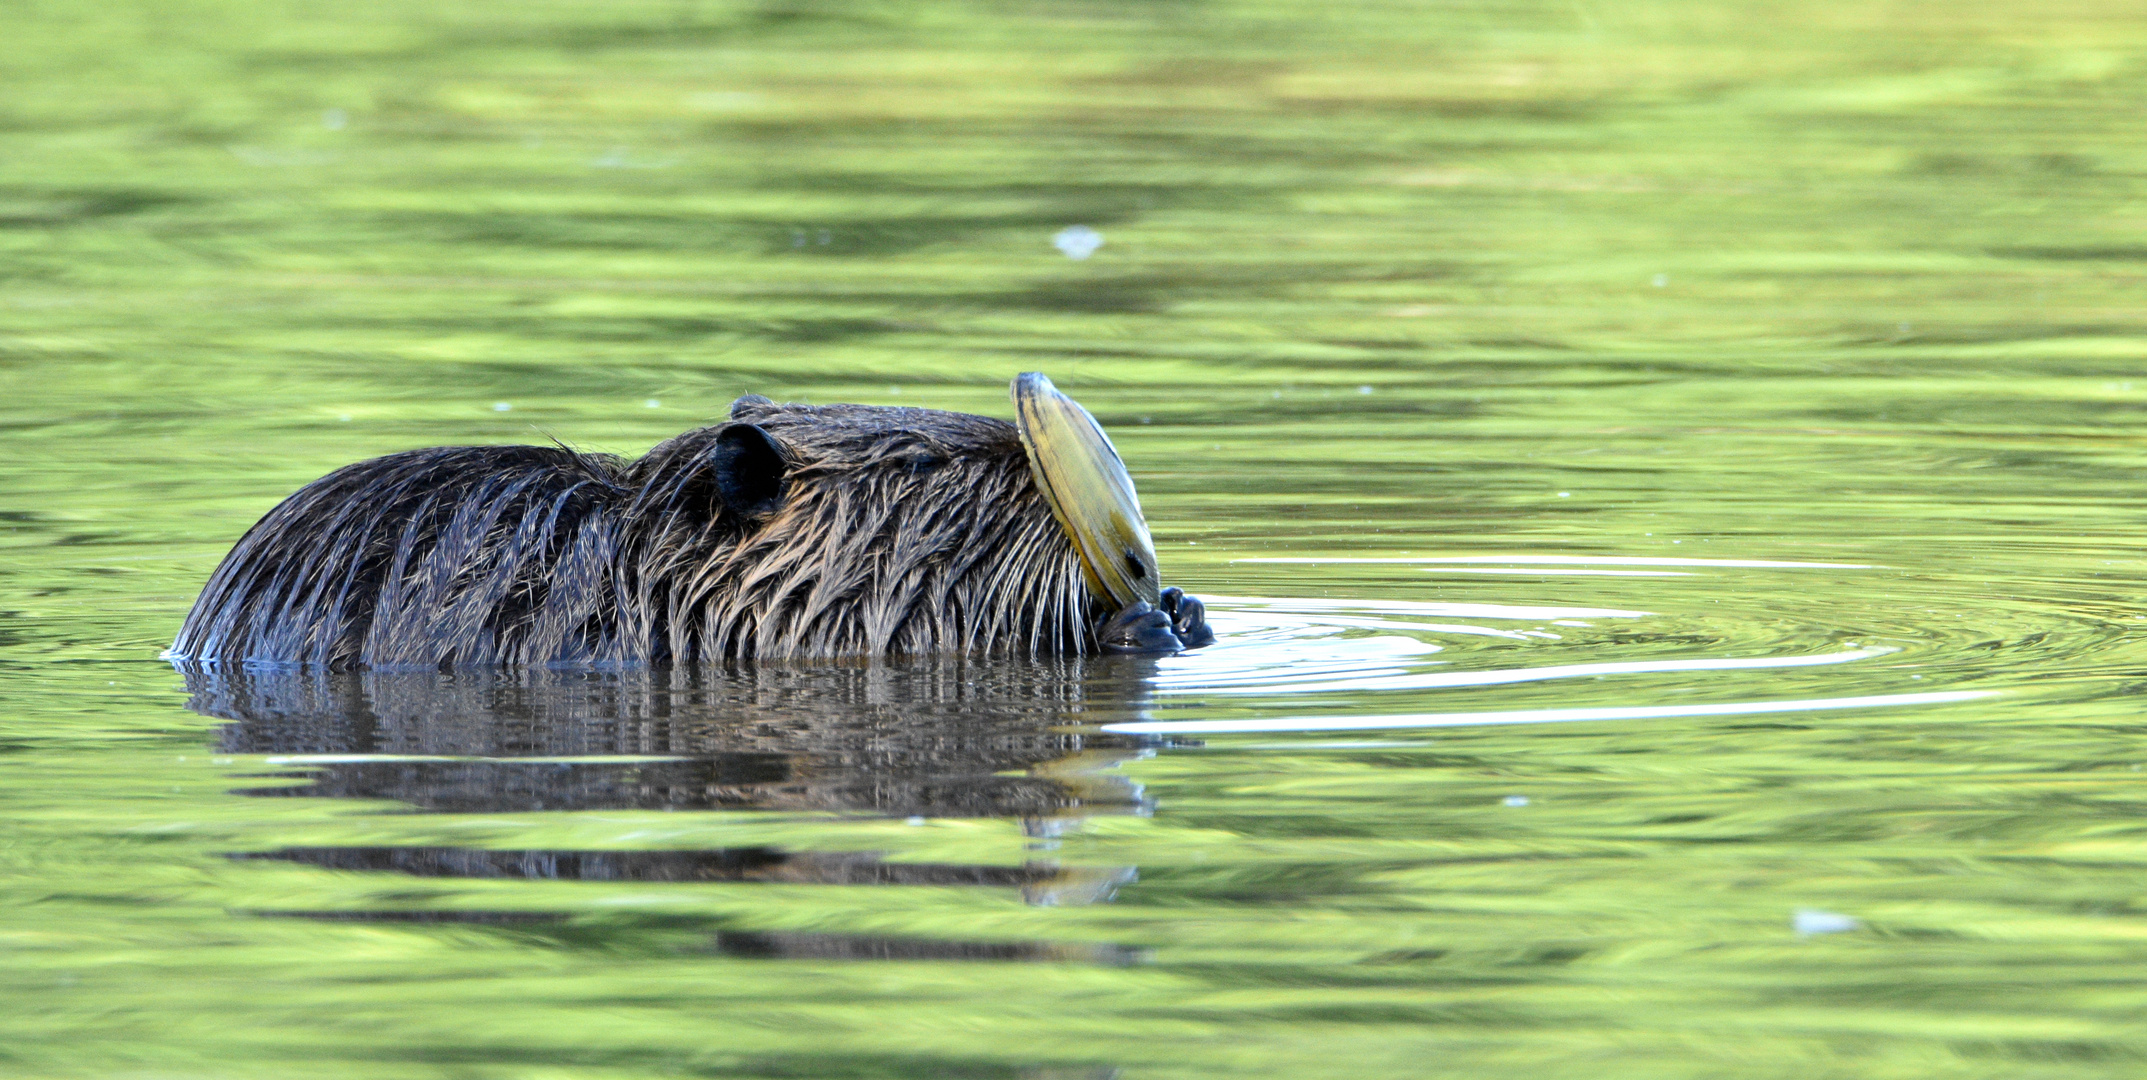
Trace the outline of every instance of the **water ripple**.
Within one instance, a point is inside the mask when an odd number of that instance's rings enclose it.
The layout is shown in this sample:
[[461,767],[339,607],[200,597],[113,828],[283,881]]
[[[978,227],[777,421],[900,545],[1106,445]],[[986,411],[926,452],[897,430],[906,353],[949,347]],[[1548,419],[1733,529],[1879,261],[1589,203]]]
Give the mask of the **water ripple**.
[[1997,696],[1998,691],[1947,691],[1926,693],[1672,706],[1511,710],[1500,712],[1469,712],[1360,716],[1308,716],[1236,720],[1132,722],[1103,725],[1112,733],[1158,735],[1255,732],[1298,732],[1523,724],[1739,715],[1950,703]]

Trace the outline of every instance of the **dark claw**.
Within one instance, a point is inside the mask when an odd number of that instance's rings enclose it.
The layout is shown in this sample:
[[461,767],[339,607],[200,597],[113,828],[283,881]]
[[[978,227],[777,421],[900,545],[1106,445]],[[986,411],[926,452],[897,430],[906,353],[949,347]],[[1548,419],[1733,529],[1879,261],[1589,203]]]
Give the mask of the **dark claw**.
[[1170,616],[1174,632],[1186,649],[1200,648],[1213,643],[1215,635],[1206,622],[1204,604],[1196,598],[1185,594],[1175,586],[1163,590],[1161,595],[1162,609]]
[[1099,638],[1105,651],[1119,653],[1161,653],[1182,651],[1186,646],[1173,631],[1170,616],[1142,601],[1136,601],[1108,618],[1099,630]]

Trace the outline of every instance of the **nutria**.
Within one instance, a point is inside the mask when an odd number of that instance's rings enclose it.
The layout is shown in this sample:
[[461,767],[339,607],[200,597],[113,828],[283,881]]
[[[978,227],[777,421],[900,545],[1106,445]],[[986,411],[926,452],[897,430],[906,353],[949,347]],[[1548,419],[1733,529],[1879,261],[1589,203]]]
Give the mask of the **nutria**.
[[755,394],[738,399],[725,422],[684,433],[636,460],[537,446],[442,447],[395,454],[349,466],[308,485],[265,515],[226,556],[197,599],[168,655],[179,663],[292,662],[332,669],[684,662],[945,653],[1045,655],[1176,651],[1212,641],[1199,601],[1159,586],[1155,554],[1123,464],[1092,417],[1033,372],[1014,381],[1019,424],[939,410],[848,405],[780,405]]

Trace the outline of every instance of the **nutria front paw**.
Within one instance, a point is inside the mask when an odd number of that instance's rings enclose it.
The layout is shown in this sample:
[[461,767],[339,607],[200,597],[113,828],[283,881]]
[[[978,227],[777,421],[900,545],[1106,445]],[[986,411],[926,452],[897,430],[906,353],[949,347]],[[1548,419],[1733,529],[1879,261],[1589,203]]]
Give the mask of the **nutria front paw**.
[[1213,643],[1215,636],[1205,619],[1204,603],[1175,587],[1163,589],[1160,597],[1162,610],[1170,616],[1174,633],[1181,641],[1185,649],[1200,648]]
[[1099,629],[1098,636],[1105,651],[1117,653],[1164,653],[1181,651],[1186,647],[1181,639],[1174,633],[1170,616],[1143,601],[1135,601],[1109,617]]
[[1160,610],[1143,601],[1137,601],[1113,614],[1099,627],[1098,636],[1106,652],[1122,653],[1155,653],[1174,652],[1203,647],[1215,641],[1214,633],[1205,620],[1204,603],[1173,587],[1162,590]]

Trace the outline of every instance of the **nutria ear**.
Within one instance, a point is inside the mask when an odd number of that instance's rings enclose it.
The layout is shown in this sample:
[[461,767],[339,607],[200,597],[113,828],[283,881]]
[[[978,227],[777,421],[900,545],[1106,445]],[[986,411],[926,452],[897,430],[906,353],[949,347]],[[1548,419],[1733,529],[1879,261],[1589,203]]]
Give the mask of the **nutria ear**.
[[772,405],[772,399],[759,394],[746,394],[735,400],[730,407],[729,416],[733,419],[739,419],[741,415],[757,407]]
[[765,517],[779,509],[787,489],[786,466],[782,453],[772,438],[761,427],[745,423],[731,423],[717,434],[711,454],[718,494],[722,501],[725,515],[747,520]]

